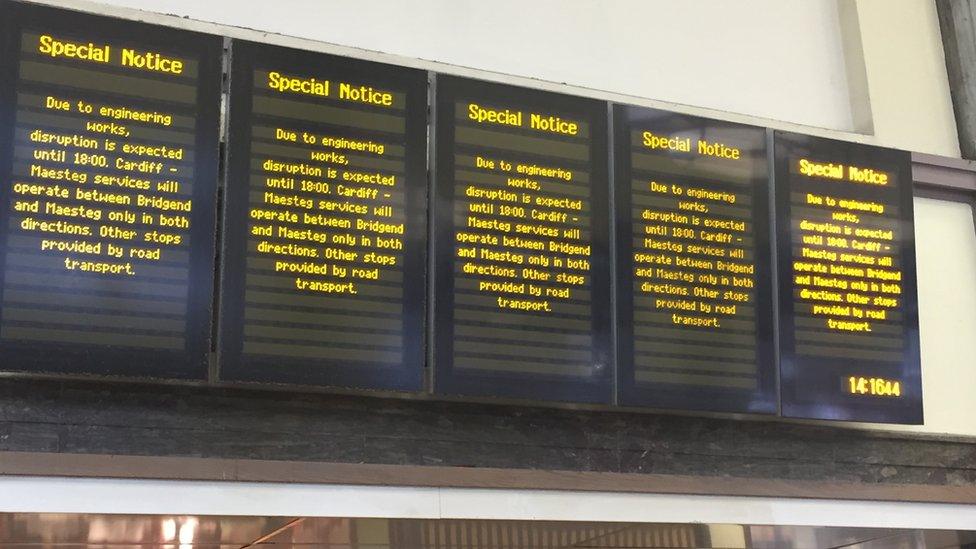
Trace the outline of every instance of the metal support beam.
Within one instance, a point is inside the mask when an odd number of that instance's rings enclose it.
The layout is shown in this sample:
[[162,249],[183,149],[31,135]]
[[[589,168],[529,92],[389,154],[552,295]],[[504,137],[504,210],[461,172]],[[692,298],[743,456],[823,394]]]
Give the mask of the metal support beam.
[[951,95],[956,119],[961,153],[964,158],[976,159],[976,0],[937,0],[937,4]]

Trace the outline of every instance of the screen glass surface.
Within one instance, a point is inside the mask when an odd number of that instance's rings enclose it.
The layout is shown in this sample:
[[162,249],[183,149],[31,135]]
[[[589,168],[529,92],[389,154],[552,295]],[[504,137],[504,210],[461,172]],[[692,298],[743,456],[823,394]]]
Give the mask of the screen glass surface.
[[786,133],[775,132],[775,145],[782,405],[783,415],[793,417],[899,423],[922,423],[922,407],[911,166],[907,152]]
[[235,40],[232,55],[220,326],[220,378],[228,380],[410,390],[420,389],[423,377],[426,222],[426,138],[427,74],[422,71]]
[[610,402],[612,366],[609,350],[609,298],[607,106],[599,101],[439,75],[435,93],[435,162],[434,231],[436,240],[434,341],[435,390],[441,393],[580,402]]
[[221,64],[221,38],[127,21],[16,3],[3,3],[4,43],[0,139],[0,202],[6,215],[0,230],[2,297],[0,304],[0,361],[4,370],[185,378],[205,378],[210,347],[214,259]]
[[766,131],[762,128],[619,104],[614,109],[615,152],[614,191],[617,228],[617,287],[618,383],[620,404],[669,408],[762,413],[776,412],[776,379],[772,330],[773,319],[769,232],[769,178]]

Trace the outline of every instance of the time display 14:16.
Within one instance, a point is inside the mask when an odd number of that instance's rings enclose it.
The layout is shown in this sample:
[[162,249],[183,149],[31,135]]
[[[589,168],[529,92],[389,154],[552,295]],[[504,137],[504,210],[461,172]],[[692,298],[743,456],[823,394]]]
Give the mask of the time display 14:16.
[[876,377],[855,376],[847,377],[842,383],[842,390],[847,393],[854,395],[892,397],[902,397],[902,381]]

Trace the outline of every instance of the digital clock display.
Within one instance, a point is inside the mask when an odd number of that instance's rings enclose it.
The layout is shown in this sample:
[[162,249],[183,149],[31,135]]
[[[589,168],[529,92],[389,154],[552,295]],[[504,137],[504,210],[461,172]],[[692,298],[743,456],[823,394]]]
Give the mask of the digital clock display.
[[842,385],[844,391],[853,395],[892,397],[898,398],[902,396],[902,382],[898,380],[887,379],[878,377],[851,376],[846,379]]

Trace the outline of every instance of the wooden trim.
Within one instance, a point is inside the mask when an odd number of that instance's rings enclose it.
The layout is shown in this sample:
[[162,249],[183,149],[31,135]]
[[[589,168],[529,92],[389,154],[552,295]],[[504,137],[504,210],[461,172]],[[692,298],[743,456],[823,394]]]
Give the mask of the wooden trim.
[[0,452],[0,475],[199,481],[259,482],[486,489],[588,491],[629,493],[828,499],[928,503],[976,504],[976,486],[960,486],[852,483],[650,474],[634,474],[483,468],[440,467],[200,458],[15,452]]

